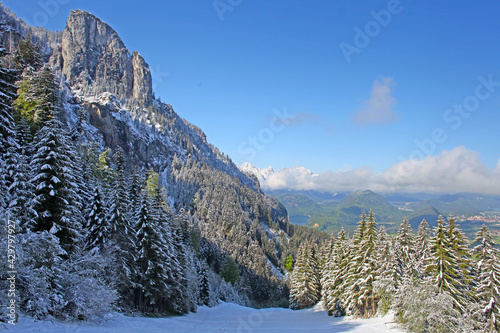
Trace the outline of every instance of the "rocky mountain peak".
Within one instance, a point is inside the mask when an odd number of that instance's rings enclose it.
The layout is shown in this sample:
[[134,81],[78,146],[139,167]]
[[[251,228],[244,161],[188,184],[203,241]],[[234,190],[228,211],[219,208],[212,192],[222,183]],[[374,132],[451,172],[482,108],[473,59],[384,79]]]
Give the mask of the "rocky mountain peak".
[[81,96],[98,96],[105,91],[117,95],[122,103],[131,108],[136,107],[145,108],[152,104],[153,97],[151,73],[148,65],[140,54],[136,52],[130,53],[114,29],[91,13],[81,10],[72,10],[63,33],[61,45],[55,52],[53,58],[54,66],[59,68],[74,92]]

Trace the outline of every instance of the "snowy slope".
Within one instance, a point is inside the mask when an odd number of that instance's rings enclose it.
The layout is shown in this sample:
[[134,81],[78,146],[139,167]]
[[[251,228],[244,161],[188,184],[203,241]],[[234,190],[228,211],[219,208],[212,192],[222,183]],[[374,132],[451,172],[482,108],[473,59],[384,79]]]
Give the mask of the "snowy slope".
[[16,326],[1,324],[6,327],[7,331],[16,332],[87,333],[105,333],[158,332],[186,333],[209,332],[257,332],[261,333],[280,332],[347,332],[351,333],[372,332],[391,332],[398,333],[403,331],[396,326],[390,316],[368,319],[337,318],[329,317],[319,304],[313,308],[295,311],[281,308],[263,309],[258,310],[228,303],[223,303],[213,308],[201,307],[197,313],[191,313],[183,317],[157,318],[128,317],[118,314],[111,316],[108,320],[98,323],[63,324],[44,321],[35,322],[32,318],[22,317]]

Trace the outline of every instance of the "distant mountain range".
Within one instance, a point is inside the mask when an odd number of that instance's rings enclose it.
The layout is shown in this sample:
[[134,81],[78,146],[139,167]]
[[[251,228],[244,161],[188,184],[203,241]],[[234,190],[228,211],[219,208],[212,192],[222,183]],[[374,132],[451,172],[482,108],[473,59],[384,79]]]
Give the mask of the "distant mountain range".
[[[440,195],[420,193],[415,195],[411,194],[393,194],[381,195],[368,190],[349,193],[337,193],[333,194],[313,191],[291,191],[281,190],[267,192],[278,199],[287,209],[291,223],[306,224],[311,227],[330,232],[337,232],[342,226],[349,232],[353,231],[363,211],[367,212],[372,209],[378,222],[386,227],[390,233],[395,233],[404,218],[408,219],[413,229],[417,229],[422,219],[426,220],[433,228],[440,214],[446,217],[451,213],[463,220],[468,217],[484,211],[500,210],[500,197],[474,194],[470,193],[459,193],[451,195]],[[468,222],[462,221],[469,234],[473,233],[476,228],[470,226]]]
[[[432,207],[425,207],[417,211],[405,210],[404,207],[397,207],[393,205],[382,195],[381,195],[368,190],[364,191],[358,191],[348,194],[337,194],[335,199],[329,199],[317,202],[305,194],[294,193],[278,194],[272,192],[271,194],[284,204],[288,211],[290,222],[302,224],[307,223],[308,226],[331,232],[337,232],[342,226],[351,233],[355,228],[363,211],[367,213],[372,209],[378,222],[386,227],[392,233],[396,232],[400,224],[405,217],[409,220],[413,228],[417,228],[424,217],[431,225],[435,224],[438,217],[443,213]],[[319,197],[319,194],[312,197]]]
[[[383,225],[392,233],[396,232],[403,219],[407,218],[415,230],[424,217],[432,228],[435,224],[440,214],[446,217],[452,214],[460,219],[463,226],[470,235],[478,228],[465,221],[467,217],[473,216],[485,211],[500,210],[500,196],[485,195],[470,193],[441,194],[421,193],[396,193],[378,194],[368,190],[362,191],[333,193],[311,190],[296,190],[286,189],[274,190],[264,189],[266,193],[278,199],[287,209],[290,221],[296,224],[305,225],[329,232],[337,232],[342,226],[349,232],[353,231],[363,211],[367,212],[372,208],[378,222]],[[246,162],[241,169],[247,173],[253,174],[261,182],[267,180],[274,172],[273,168],[259,169]]]

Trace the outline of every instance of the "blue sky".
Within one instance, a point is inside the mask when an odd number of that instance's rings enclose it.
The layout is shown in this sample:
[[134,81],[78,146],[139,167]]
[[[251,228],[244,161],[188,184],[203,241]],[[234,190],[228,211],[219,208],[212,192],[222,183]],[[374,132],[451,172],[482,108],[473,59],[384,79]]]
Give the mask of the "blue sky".
[[[477,162],[491,171],[498,164],[500,133],[500,36],[500,1],[460,1],[438,3],[427,1],[374,1],[366,2],[317,0],[313,1],[214,0],[153,1],[133,2],[125,1],[29,0],[3,2],[21,17],[54,30],[63,30],[70,9],[86,9],[113,26],[129,48],[142,54],[152,69],[156,96],[171,104],[176,112],[205,131],[210,142],[226,153],[239,165],[247,161],[260,168],[272,166],[276,169],[303,165],[314,173],[367,167],[380,174],[405,159],[433,157],[463,146],[464,152],[477,154]],[[455,104],[472,111],[452,112]],[[276,119],[276,114],[287,114],[284,120]]]

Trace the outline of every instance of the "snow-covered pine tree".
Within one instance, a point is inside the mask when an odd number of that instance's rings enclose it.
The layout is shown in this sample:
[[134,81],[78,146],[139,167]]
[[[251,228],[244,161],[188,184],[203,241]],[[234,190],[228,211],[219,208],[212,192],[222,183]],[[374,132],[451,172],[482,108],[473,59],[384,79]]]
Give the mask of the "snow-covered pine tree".
[[452,246],[448,231],[444,224],[444,220],[441,215],[438,220],[438,224],[434,231],[434,235],[430,240],[430,254],[427,262],[426,273],[429,277],[429,282],[437,287],[439,293],[448,293],[453,297],[455,306],[463,312],[464,296],[461,291],[463,287],[460,277],[461,269],[460,271],[459,260]]
[[398,231],[398,234],[395,239],[395,252],[397,263],[397,268],[400,279],[409,278],[416,278],[416,273],[414,267],[415,252],[414,251],[414,237],[411,226],[408,220],[404,218],[403,222],[402,222]]
[[312,300],[315,304],[321,300],[321,274],[322,268],[320,263],[321,261],[319,248],[317,243],[313,243],[310,245],[310,249],[308,253],[307,265],[308,267],[308,273],[311,277],[311,290],[314,294]]
[[[329,258],[332,256],[335,245],[335,236],[334,238],[332,234],[329,241],[324,243],[320,250],[320,264],[322,268],[322,282],[323,280],[323,272],[324,272],[326,268],[326,264]],[[323,286],[323,281],[322,284]]]
[[291,309],[301,309],[303,306],[303,299],[304,287],[305,273],[305,248],[306,244],[302,244],[299,248],[297,252],[295,264],[293,268],[292,274],[290,282],[290,290],[289,303]]
[[384,314],[388,311],[391,305],[396,289],[399,285],[396,283],[399,281],[396,267],[397,263],[395,256],[393,244],[393,239],[388,235],[384,226],[380,226],[379,230],[375,256],[378,266],[377,272],[375,273],[376,279],[373,283],[373,292],[378,302],[377,304],[378,312]]
[[327,257],[323,271],[322,278],[322,293],[324,305],[329,315],[332,315],[337,317],[345,314],[344,304],[342,302],[342,298],[344,291],[342,288],[346,275],[348,265],[349,251],[349,241],[346,236],[344,228],[342,228],[333,242],[333,248],[331,254]]
[[366,215],[365,211],[363,211],[360,217],[361,217],[360,221],[357,222],[357,227],[354,233],[353,238],[353,244],[355,247],[359,247],[361,243],[364,238],[367,226]]
[[143,191],[151,202],[151,210],[153,210],[159,222],[157,232],[161,242],[162,250],[164,253],[162,264],[165,271],[168,296],[164,299],[163,304],[167,312],[171,313],[182,314],[190,311],[194,311],[196,306],[196,292],[192,292],[193,285],[197,285],[197,281],[189,281],[188,278],[192,278],[191,274],[186,274],[194,269],[194,261],[193,254],[188,248],[188,244],[187,217],[182,209],[179,216],[175,217],[165,199],[164,190],[160,185],[158,174],[152,170],[149,170]]
[[358,301],[361,294],[359,288],[362,278],[361,271],[363,267],[365,257],[362,248],[362,243],[365,238],[367,229],[366,213],[362,211],[361,218],[355,231],[353,236],[352,247],[350,254],[347,278],[344,280],[342,289],[345,291],[343,298],[346,310],[346,314],[350,315],[353,314],[359,314],[358,307]]
[[172,290],[173,290],[171,299],[177,313],[182,314],[195,309],[195,306],[189,298],[187,292],[189,284],[186,274],[186,269],[190,262],[188,255],[187,247],[183,240],[183,235],[181,226],[179,222],[183,218],[176,218],[172,226],[171,230],[173,249],[176,259],[173,263],[178,265],[172,265],[172,274],[176,284],[171,286]]
[[208,306],[210,299],[210,285],[208,275],[208,268],[205,262],[197,261],[197,270],[199,290],[198,305],[204,305]]
[[370,317],[375,315],[377,310],[377,304],[378,300],[373,290],[373,284],[377,277],[377,274],[379,270],[379,264],[377,260],[376,246],[378,242],[376,224],[372,209],[370,210],[365,233],[359,248],[362,257],[361,262],[360,278],[355,283],[359,285],[353,289],[358,289],[359,295],[357,298],[357,307],[360,312],[359,314],[366,317]]
[[32,230],[36,232],[45,230],[54,233],[59,239],[64,250],[71,252],[74,244],[80,235],[81,223],[80,199],[77,193],[77,186],[75,182],[75,168],[73,164],[75,160],[74,152],[70,147],[64,131],[59,121],[52,119],[45,124],[35,137],[35,153],[31,162],[33,177],[30,183],[35,189],[35,196],[33,202],[33,209],[37,212],[37,216],[34,220]]
[[486,225],[483,225],[476,235],[474,242],[479,244],[472,251],[477,259],[477,270],[478,272],[477,283],[474,289],[475,295],[481,306],[482,311],[488,322],[488,327],[491,332],[500,331],[500,253],[494,246],[496,245],[493,240],[490,232]]
[[460,281],[463,286],[462,293],[470,295],[471,283],[473,279],[473,274],[470,273],[473,269],[470,257],[469,243],[465,235],[456,224],[456,222],[452,214],[451,214],[448,220],[447,230],[450,241],[451,249],[455,254],[457,258],[460,271]]
[[293,309],[300,309],[310,307],[316,304],[320,299],[318,295],[321,287],[318,284],[318,279],[319,271],[314,272],[313,268],[315,264],[310,262],[313,258],[314,251],[310,248],[314,245],[311,245],[307,242],[306,242],[299,247],[299,249],[295,266],[292,274],[292,278],[290,292],[290,307]]
[[143,178],[137,169],[134,169],[130,178],[129,182],[130,184],[128,196],[130,199],[130,207],[132,207],[135,209],[140,206],[141,194],[142,190],[143,192],[144,182],[145,182]]
[[415,270],[418,275],[418,279],[423,279],[425,272],[425,264],[427,259],[429,255],[430,239],[429,241],[430,235],[430,228],[426,220],[423,219],[419,226],[415,240]]
[[[15,126],[12,114],[12,102],[17,96],[16,94],[17,88],[14,84],[16,80],[17,71],[1,67],[0,68],[0,156],[3,156],[7,151],[9,147],[16,145],[14,128]],[[0,58],[5,56],[9,53],[4,48],[0,48]]]
[[331,277],[330,273],[334,268],[335,260],[334,255],[335,239],[332,235],[329,241],[325,243],[321,250],[321,279],[322,299],[324,304],[328,303],[327,297],[329,297],[329,293],[328,293],[326,288],[330,285],[330,281]]
[[32,40],[31,33],[28,33],[27,36],[20,40],[17,51],[16,49],[14,58],[16,65],[19,69],[23,69],[27,67],[31,67],[35,69],[35,70],[39,69],[42,65],[41,52],[41,48],[39,44],[33,44]]
[[125,181],[124,158],[124,152],[122,148],[118,147],[113,157],[116,165],[115,176],[110,196],[110,201],[106,219],[108,222],[111,233],[111,246],[109,250],[112,258],[111,273],[112,278],[116,284],[116,289],[118,290],[122,304],[132,306],[133,301],[134,279],[136,275],[136,256],[135,245],[136,243],[135,234],[130,220],[128,195]]
[[59,93],[55,74],[48,64],[46,64],[41,69],[34,73],[33,77],[29,81],[27,92],[24,97],[28,103],[33,103],[33,108],[30,112],[36,125],[35,128],[39,128],[59,113],[58,97]]
[[[17,97],[16,93],[17,87],[13,84],[16,80],[16,71],[11,70],[0,66],[0,157],[0,190],[2,193],[6,193],[9,185],[7,166],[5,159],[5,155],[11,147],[17,148],[17,144],[15,140],[14,121],[12,115],[12,101]],[[0,198],[0,208],[6,209],[9,203],[6,196],[2,195]],[[9,53],[4,48],[0,48],[0,57],[3,57]]]
[[392,239],[389,236],[384,226],[380,226],[378,234],[378,241],[376,249],[377,253],[376,255],[378,264],[379,264],[379,269],[377,273],[378,279],[386,279],[393,287],[397,287],[398,278],[397,267],[397,263]]
[[34,89],[41,92],[37,99],[38,110],[38,123],[41,128],[36,134],[34,141],[34,154],[31,162],[33,177],[30,182],[35,189],[35,196],[33,202],[33,209],[38,213],[32,227],[33,231],[49,231],[59,238],[61,247],[68,253],[72,251],[75,242],[80,236],[80,231],[82,223],[82,201],[79,195],[77,180],[81,171],[78,166],[78,157],[66,131],[57,119],[58,102],[57,97],[57,90],[53,71],[46,65],[42,70],[43,74],[43,79],[34,82]]
[[86,249],[91,252],[99,252],[103,254],[108,246],[109,248],[111,235],[109,223],[106,217],[107,207],[99,185],[95,185],[93,195],[91,199],[90,210],[86,225],[87,232],[86,239]]
[[23,120],[22,118],[16,127],[17,147],[14,146],[10,147],[8,152],[5,157],[6,169],[10,184],[8,188],[7,195],[9,201],[8,210],[9,218],[15,220],[20,232],[26,232],[29,225],[32,225],[32,219],[38,214],[33,209],[32,203],[34,190],[33,186],[28,182],[32,177],[29,163],[28,148],[29,143],[25,139],[26,132],[24,131]]
[[137,244],[137,283],[135,305],[142,313],[161,313],[161,300],[167,297],[169,289],[167,283],[168,279],[163,262],[167,255],[164,251],[161,235],[157,232],[160,230],[158,218],[151,209],[151,201],[147,195],[143,193],[140,200],[140,205],[135,217],[136,225],[135,225]]

